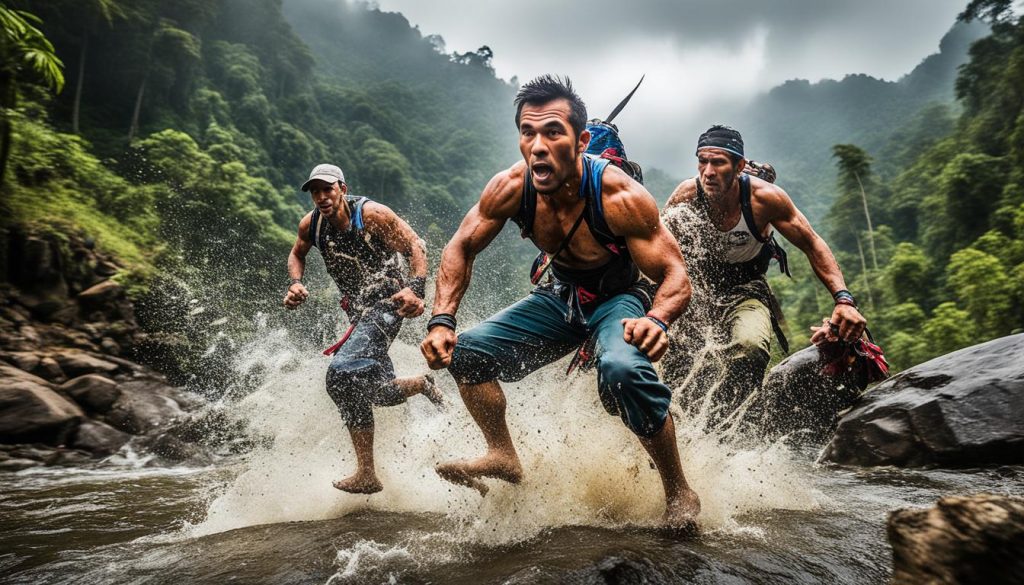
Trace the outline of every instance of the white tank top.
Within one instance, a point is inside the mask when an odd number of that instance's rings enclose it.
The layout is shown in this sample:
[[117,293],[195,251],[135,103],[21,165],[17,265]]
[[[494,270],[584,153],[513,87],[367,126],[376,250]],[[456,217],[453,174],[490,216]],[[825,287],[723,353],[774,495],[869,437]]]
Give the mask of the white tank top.
[[[750,230],[744,217],[741,213],[736,225],[728,231],[718,231],[725,257],[724,260],[729,263],[742,263],[754,259],[761,251],[763,245]],[[769,238],[772,233],[770,229],[765,239]]]

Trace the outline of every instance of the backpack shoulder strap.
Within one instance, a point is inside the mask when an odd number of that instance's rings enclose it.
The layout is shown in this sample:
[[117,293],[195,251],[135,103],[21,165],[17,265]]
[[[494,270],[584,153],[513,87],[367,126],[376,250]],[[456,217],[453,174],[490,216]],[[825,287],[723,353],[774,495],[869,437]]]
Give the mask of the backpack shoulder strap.
[[322,227],[323,217],[318,208],[314,208],[313,212],[312,212],[308,235],[310,240],[315,247],[322,249]]
[[346,196],[352,220],[352,226],[357,232],[361,233],[365,230],[365,225],[363,215],[363,208],[366,203],[370,201],[366,196]]
[[619,254],[626,250],[626,242],[624,238],[615,235],[606,221],[604,214],[602,195],[602,183],[603,173],[610,161],[584,155],[584,174],[581,184],[581,197],[587,199],[584,210],[586,223],[597,242],[615,254]]
[[528,167],[524,175],[520,206],[518,212],[512,219],[520,228],[522,238],[527,238],[531,236],[536,212],[537,200],[537,194],[532,184],[532,177]]
[[748,229],[758,242],[764,244],[768,243],[769,239],[763,235],[757,227],[753,214],[751,199],[752,199],[749,175],[742,173],[739,179],[740,183],[740,196],[741,210]]

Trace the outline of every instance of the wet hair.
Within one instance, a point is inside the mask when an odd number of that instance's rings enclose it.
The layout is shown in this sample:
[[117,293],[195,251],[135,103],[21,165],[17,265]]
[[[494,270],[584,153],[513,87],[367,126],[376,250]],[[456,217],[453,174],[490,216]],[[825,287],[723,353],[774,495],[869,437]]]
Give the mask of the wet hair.
[[525,104],[534,105],[542,105],[558,99],[566,99],[570,105],[569,122],[578,140],[586,126],[587,118],[587,112],[585,104],[573,88],[570,79],[545,74],[526,83],[519,90],[514,100],[516,110],[515,123],[519,128],[521,111]]
[[727,152],[734,165],[744,158],[744,148],[742,136],[738,131],[728,126],[720,125],[714,125],[699,136],[697,148],[698,153],[702,148],[717,148]]

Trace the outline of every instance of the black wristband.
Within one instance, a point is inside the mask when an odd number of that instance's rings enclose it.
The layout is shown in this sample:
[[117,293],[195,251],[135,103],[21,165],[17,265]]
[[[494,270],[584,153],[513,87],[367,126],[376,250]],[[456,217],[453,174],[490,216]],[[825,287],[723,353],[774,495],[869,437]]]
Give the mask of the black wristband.
[[427,330],[429,331],[436,326],[443,326],[455,331],[456,329],[456,320],[454,314],[442,313],[443,314],[438,314],[431,317],[427,324]]
[[298,284],[302,284],[302,282],[301,278],[292,278],[290,281],[289,288],[291,285]]
[[425,295],[426,277],[414,277],[407,282],[406,286],[412,290],[420,299],[424,299]]

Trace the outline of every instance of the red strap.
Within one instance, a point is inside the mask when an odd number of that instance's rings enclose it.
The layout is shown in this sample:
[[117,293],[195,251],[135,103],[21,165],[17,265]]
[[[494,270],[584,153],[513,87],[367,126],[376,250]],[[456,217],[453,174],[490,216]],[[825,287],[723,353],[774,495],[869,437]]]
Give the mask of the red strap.
[[340,349],[349,338],[355,327],[355,324],[351,324],[341,338],[335,344],[323,351],[323,355],[333,355],[339,351]]

